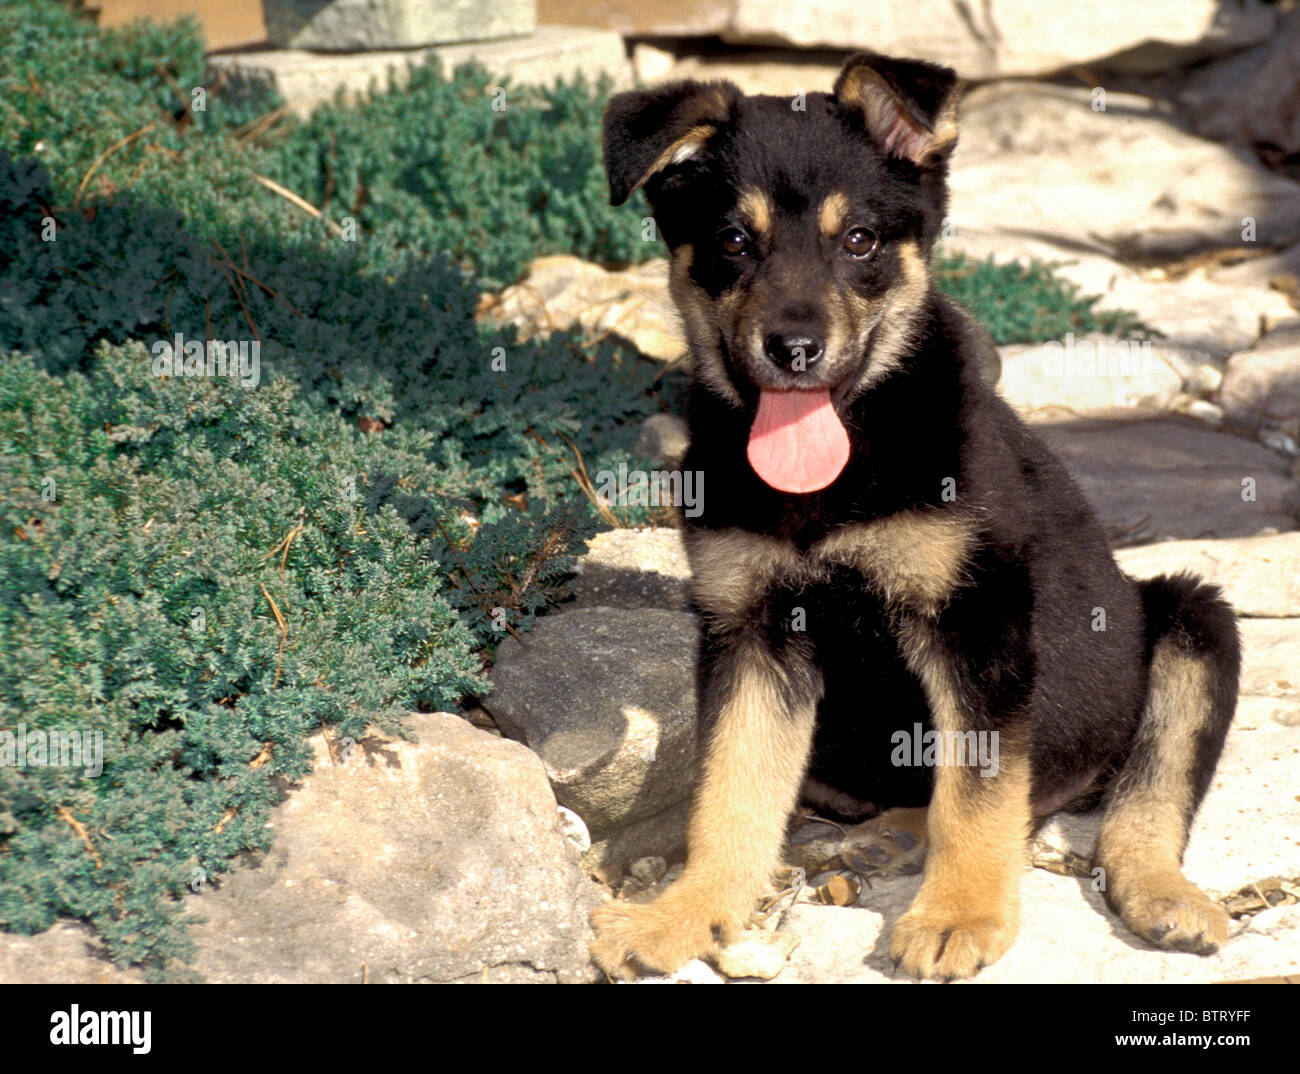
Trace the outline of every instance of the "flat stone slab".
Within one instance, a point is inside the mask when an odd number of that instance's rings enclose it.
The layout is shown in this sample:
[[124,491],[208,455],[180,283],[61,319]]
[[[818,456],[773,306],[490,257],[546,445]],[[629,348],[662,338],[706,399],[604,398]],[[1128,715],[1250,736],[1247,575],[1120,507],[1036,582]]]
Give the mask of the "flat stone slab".
[[405,84],[410,64],[419,64],[430,54],[440,57],[445,72],[474,59],[515,86],[552,84],[558,79],[572,80],[580,74],[592,85],[603,74],[609,75],[618,89],[631,83],[630,67],[620,35],[612,32],[562,26],[540,26],[529,36],[501,41],[346,54],[333,54],[293,49],[217,54],[208,57],[212,70],[272,87],[297,114],[304,115],[332,100],[339,89],[352,98],[367,93],[373,81],[383,88],[392,80],[397,85]]
[[1254,441],[1213,430],[1183,418],[1135,415],[1130,411],[1113,411],[1082,420],[1050,422],[1036,419],[1032,426],[1078,480],[1115,544],[1131,544],[1168,538],[1241,537],[1296,528],[1297,487],[1287,460]]
[[1166,541],[1118,550],[1116,554],[1121,567],[1134,578],[1148,578],[1158,574],[1189,570],[1222,587],[1227,598],[1240,616],[1261,618],[1300,616],[1300,534],[1294,531],[1270,536],[1219,540]]
[[1276,24],[1276,14],[1257,3],[1227,11],[1214,0],[1156,0],[1143,6],[1140,21],[1121,3],[1103,3],[1087,7],[1036,0],[983,0],[978,4],[959,4],[946,0],[911,0],[906,4],[864,3],[859,0],[824,0],[817,4],[793,4],[783,0],[735,0],[732,21],[722,36],[729,41],[852,49],[868,48],[890,55],[922,58],[956,67],[963,77],[977,79],[1042,74],[1111,57],[1115,65],[1136,70],[1159,69],[1176,57],[1184,62],[1233,50],[1265,39]]
[[[1034,869],[1023,876],[1021,925],[1017,940],[1003,957],[966,984],[1135,983],[1213,983],[1292,973],[1300,967],[1300,906],[1275,907],[1244,921],[1234,921],[1229,941],[1213,957],[1161,951],[1132,935],[1085,881]],[[789,910],[780,928],[797,933],[802,940],[774,984],[825,983],[912,983],[912,979],[894,975],[889,952],[890,931],[920,888],[920,876],[879,881],[864,893],[863,906],[843,907],[800,904]]]
[[967,226],[1015,230],[1052,237],[1064,246],[1101,241],[1123,256],[1175,256],[1201,249],[1249,245],[1243,233],[1243,217],[1254,220],[1254,243],[1280,246],[1300,239],[1300,185],[1267,169],[1250,157],[1182,130],[1168,108],[1151,99],[1130,94],[1106,93],[1104,110],[1094,110],[1094,98],[1088,89],[1042,84],[1004,83],[978,88],[963,98],[961,135],[951,164],[951,219],[959,232]]
[[278,47],[330,50],[366,50],[416,47],[448,42],[475,41],[531,33],[536,24],[535,0],[323,0],[262,0],[269,43]]

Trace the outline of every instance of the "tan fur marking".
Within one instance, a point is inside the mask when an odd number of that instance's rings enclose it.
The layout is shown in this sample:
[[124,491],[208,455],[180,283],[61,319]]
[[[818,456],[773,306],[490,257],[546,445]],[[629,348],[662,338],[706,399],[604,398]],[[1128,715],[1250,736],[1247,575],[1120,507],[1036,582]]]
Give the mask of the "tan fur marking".
[[1164,945],[1211,952],[1227,939],[1228,915],[1182,875],[1181,864],[1187,837],[1187,816],[1192,804],[1196,731],[1210,720],[1212,665],[1207,658],[1193,658],[1165,642],[1154,649],[1150,673],[1150,695],[1139,734],[1140,745],[1153,750],[1142,788],[1115,796],[1103,816],[1095,859],[1103,871],[1109,898],[1133,932]]
[[830,241],[836,240],[846,226],[849,209],[848,199],[843,192],[834,191],[824,200],[818,210],[818,226],[823,236]]
[[1023,749],[1006,759],[998,776],[988,779],[978,794],[971,794],[971,770],[949,765],[937,767],[934,792],[927,815],[928,853],[923,884],[910,909],[895,925],[890,951],[902,970],[910,975],[951,979],[973,976],[982,966],[997,960],[1011,946],[1018,930],[1021,876],[1027,861],[1027,839],[1030,829],[1030,772],[1027,751]]
[[742,625],[746,616],[776,584],[802,585],[827,579],[832,564],[856,570],[891,603],[933,617],[964,580],[967,562],[978,536],[968,515],[950,510],[930,509],[902,512],[878,520],[841,527],[814,546],[807,555],[798,554],[787,542],[736,528],[724,530],[687,530],[684,536],[692,573],[692,595],[701,612],[723,627]]
[[753,188],[742,191],[737,202],[737,210],[754,235],[764,238],[771,236],[774,208],[770,198],[765,192]]
[[670,165],[687,159],[699,151],[716,132],[716,127],[709,124],[700,124],[692,128],[668,146],[656,159],[647,171],[638,180],[629,192],[629,196],[647,182],[652,176]]
[[728,939],[743,928],[776,869],[788,819],[796,801],[812,738],[816,705],[791,713],[781,701],[781,672],[756,643],[743,655],[728,697],[705,748],[701,780],[688,827],[688,860],[682,877],[652,904],[608,903],[591,917],[598,937],[591,950],[598,963],[613,976],[630,975],[633,959],[650,968],[670,972],[692,958],[712,952],[715,927]]
[[685,531],[686,550],[692,569],[692,595],[701,612],[722,626],[741,625],[746,615],[764,596],[775,582],[796,580],[803,575],[806,565],[787,542],[737,529],[717,531],[694,529]]
[[902,270],[902,279],[890,289],[882,306],[873,309],[869,317],[863,319],[865,326],[858,341],[860,347],[870,341],[871,351],[867,367],[849,395],[851,401],[899,367],[903,357],[914,344],[917,314],[930,288],[929,270],[916,242],[908,239],[900,245],[898,254]]
[[[973,769],[955,764],[938,765],[927,820],[929,851],[923,885],[909,910],[895,925],[890,952],[907,973],[918,976],[949,978],[969,977],[1007,951],[1018,929],[1020,875],[1027,861],[1027,840],[1031,823],[1028,744],[1008,741],[1002,734],[998,776],[980,778]],[[955,679],[926,622],[912,617],[901,623],[904,658],[920,679],[936,730],[945,733],[969,728]]]
[[966,564],[976,542],[976,531],[968,516],[954,510],[910,510],[868,522],[842,526],[812,548],[813,554],[831,562],[857,569],[892,603],[916,609],[927,615],[935,615],[964,579]]
[[742,400],[731,381],[721,356],[717,353],[716,340],[719,306],[689,277],[695,251],[690,244],[681,244],[673,251],[670,264],[669,291],[682,321],[688,345],[688,359],[695,377],[710,388],[720,397],[738,406],[742,404]]

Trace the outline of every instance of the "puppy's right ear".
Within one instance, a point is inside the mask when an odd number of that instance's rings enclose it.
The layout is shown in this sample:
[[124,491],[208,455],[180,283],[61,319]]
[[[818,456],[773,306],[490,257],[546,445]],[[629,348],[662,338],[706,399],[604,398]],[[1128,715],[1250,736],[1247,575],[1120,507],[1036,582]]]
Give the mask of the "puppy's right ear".
[[612,205],[622,204],[655,173],[696,155],[717,131],[732,120],[741,92],[733,83],[721,82],[676,81],[650,90],[619,93],[610,100],[604,114],[603,149]]

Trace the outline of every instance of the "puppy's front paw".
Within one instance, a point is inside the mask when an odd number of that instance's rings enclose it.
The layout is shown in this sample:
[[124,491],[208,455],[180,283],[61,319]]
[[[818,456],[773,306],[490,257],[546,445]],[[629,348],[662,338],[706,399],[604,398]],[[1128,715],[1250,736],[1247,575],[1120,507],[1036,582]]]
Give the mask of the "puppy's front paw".
[[983,967],[997,960],[1009,949],[1018,931],[1018,917],[1013,908],[1004,909],[926,904],[921,894],[910,909],[895,923],[891,944],[891,955],[900,969],[912,976],[948,980],[972,977]]
[[591,950],[594,960],[612,978],[631,979],[640,969],[670,974],[693,958],[713,955],[717,950],[716,927],[724,941],[737,933],[744,924],[743,915],[694,889],[679,882],[650,904],[611,902],[596,909],[590,918],[596,937]]

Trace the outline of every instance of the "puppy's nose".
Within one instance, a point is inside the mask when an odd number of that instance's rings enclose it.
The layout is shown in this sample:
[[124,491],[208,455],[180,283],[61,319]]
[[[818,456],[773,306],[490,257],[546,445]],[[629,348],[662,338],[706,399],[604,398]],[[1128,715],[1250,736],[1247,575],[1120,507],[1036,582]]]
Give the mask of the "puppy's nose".
[[769,359],[781,368],[796,372],[804,371],[820,358],[823,352],[823,343],[818,336],[805,332],[794,333],[771,333],[766,336],[764,343],[764,350]]

